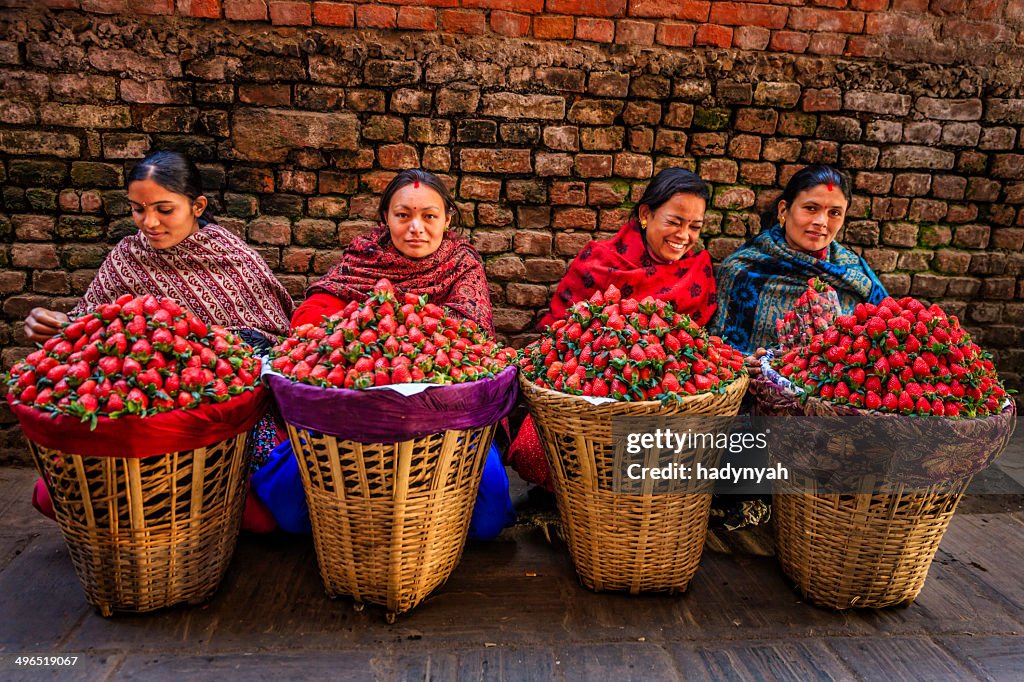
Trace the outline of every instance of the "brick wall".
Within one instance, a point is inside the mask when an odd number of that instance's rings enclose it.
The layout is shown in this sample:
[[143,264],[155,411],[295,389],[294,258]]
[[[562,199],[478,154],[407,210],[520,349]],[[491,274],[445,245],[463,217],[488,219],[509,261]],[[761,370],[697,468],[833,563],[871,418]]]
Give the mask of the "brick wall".
[[[221,223],[247,237],[296,296],[336,261],[344,244],[371,224],[379,192],[397,169],[419,164],[444,176],[457,195],[471,239],[486,260],[499,332],[521,344],[569,261],[587,240],[616,231],[652,173],[671,164],[695,169],[715,187],[703,241],[718,261],[760,227],[758,216],[796,169],[813,160],[837,163],[853,173],[856,197],[842,241],[863,253],[893,293],[933,299],[962,316],[1014,387],[1024,370],[1024,134],[1024,0],[780,0],[753,2],[634,0],[442,0],[346,3],[246,0],[7,0],[0,16],[0,142],[3,207],[0,216],[0,342],[4,368],[26,352],[19,321],[36,304],[68,309],[81,294],[113,242],[133,230],[122,185],[127,167],[151,148],[182,148],[199,161]],[[9,413],[0,412],[0,453],[19,448]]]

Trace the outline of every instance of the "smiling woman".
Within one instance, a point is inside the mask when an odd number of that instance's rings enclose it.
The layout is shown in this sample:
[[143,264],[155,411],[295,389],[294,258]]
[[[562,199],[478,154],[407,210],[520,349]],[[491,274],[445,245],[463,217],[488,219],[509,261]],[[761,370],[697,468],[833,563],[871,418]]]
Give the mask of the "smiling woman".
[[138,233],[123,238],[111,251],[79,303],[68,315],[41,308],[35,308],[24,322],[27,339],[40,342],[56,334],[62,324],[103,303],[111,303],[123,294],[159,296],[175,299],[208,324],[218,324],[243,334],[250,343],[264,344],[287,331],[287,319],[294,305],[288,293],[273,275],[265,261],[240,238],[213,222],[202,188],[200,170],[183,154],[171,151],[152,152],[134,166],[127,178],[128,199]]
[[813,165],[800,170],[791,178],[773,210],[767,214],[763,224],[775,223],[724,260],[718,272],[719,309],[709,328],[712,333],[722,336],[728,343],[746,353],[776,345],[775,320],[782,317],[804,291],[810,278],[819,277],[836,290],[844,312],[850,312],[859,301],[876,303],[887,295],[885,288],[863,258],[835,241],[844,221],[851,198],[849,177],[834,168],[824,165]]

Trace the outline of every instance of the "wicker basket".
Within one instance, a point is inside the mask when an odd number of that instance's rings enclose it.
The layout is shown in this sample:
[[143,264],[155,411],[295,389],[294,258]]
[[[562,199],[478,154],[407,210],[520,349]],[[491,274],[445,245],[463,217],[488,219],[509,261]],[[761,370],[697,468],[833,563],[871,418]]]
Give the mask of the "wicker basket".
[[967,477],[926,488],[898,489],[876,494],[840,494],[815,492],[816,484],[812,480],[776,481],[774,487],[774,516],[777,536],[776,551],[784,572],[811,603],[836,609],[859,608],[879,608],[912,603],[924,585],[931,563],[958,504],[971,479]]
[[[984,419],[968,420],[961,427],[988,450],[980,460],[961,465],[959,474],[952,474],[946,479],[908,485],[890,480],[876,485],[870,474],[844,482],[844,490],[873,490],[865,493],[841,493],[818,483],[814,477],[791,467],[790,481],[774,481],[774,516],[776,531],[776,551],[783,570],[811,603],[836,609],[873,608],[911,604],[923,588],[930,565],[960,500],[975,472],[993,460],[1006,444],[1013,429],[1015,411],[1012,402],[1002,414]],[[865,415],[869,412],[812,398],[804,405],[767,379],[759,379],[751,388],[757,399],[756,412],[771,416]],[[829,442],[827,457],[836,461],[852,461],[857,453],[840,451],[844,446],[841,438]],[[883,414],[877,418],[894,420],[892,428],[907,431],[906,421]]]
[[460,560],[484,464],[494,433],[494,425],[468,430],[453,430],[392,444],[362,444],[288,425],[292,445],[299,462],[321,574],[329,596],[350,595],[357,601],[386,606],[388,623],[418,604],[446,580]]
[[236,543],[246,490],[246,431],[204,448],[141,458],[82,456],[47,448],[30,441],[31,452],[48,490],[76,571],[89,601],[106,617],[117,611],[145,612],[181,603],[200,603],[210,598],[223,578]]
[[[732,383],[724,393],[686,397],[679,403],[663,405],[658,401],[605,403],[597,406],[581,398],[540,387],[521,376],[520,382],[548,460],[563,525],[571,555],[583,585],[595,591],[662,592],[684,592],[698,567],[707,529],[713,481],[708,481],[699,492],[667,494],[615,492],[615,480],[619,476],[612,434],[613,417],[664,417],[697,415],[736,416],[748,383],[746,376]],[[717,452],[713,461],[700,460],[707,466],[717,465]]]

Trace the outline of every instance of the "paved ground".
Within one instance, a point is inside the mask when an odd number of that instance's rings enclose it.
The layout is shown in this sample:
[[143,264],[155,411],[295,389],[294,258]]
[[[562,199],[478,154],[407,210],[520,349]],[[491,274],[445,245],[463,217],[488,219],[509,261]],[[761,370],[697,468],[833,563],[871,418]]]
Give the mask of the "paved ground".
[[[1024,678],[1024,586],[1020,562],[1024,552],[1024,516],[1020,497],[994,496],[965,500],[943,542],[923,592],[912,607],[874,612],[832,612],[804,604],[777,568],[768,534],[751,532],[710,537],[701,567],[688,592],[679,596],[632,596],[592,593],[580,587],[562,542],[549,543],[538,524],[528,522],[507,531],[497,542],[469,546],[450,581],[414,611],[389,627],[380,608],[355,611],[350,601],[325,598],[311,542],[305,538],[243,536],[223,586],[208,605],[105,619],[87,605],[58,529],[27,505],[33,470],[0,467],[0,679],[127,679],[182,680],[205,679],[593,680],[832,679],[908,680],[977,679],[1016,680]],[[77,655],[74,667],[42,668],[16,665],[18,655]]]

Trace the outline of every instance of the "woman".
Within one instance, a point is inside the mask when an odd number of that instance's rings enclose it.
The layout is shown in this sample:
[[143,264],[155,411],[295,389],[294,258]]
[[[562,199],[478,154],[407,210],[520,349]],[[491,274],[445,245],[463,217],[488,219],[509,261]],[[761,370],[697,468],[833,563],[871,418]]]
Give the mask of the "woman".
[[239,333],[248,341],[268,348],[268,341],[287,332],[293,302],[283,286],[276,279],[263,259],[241,239],[212,221],[207,198],[203,195],[199,170],[184,154],[171,151],[152,152],[134,167],[127,179],[128,200],[138,233],[123,238],[108,255],[80,302],[68,315],[41,308],[33,309],[25,322],[25,333],[31,341],[41,342],[57,333],[63,324],[100,304],[112,302],[124,294],[161,296],[177,300],[208,324],[219,324]]
[[[160,151],[149,154],[133,168],[127,179],[127,196],[138,233],[123,238],[108,255],[79,303],[68,315],[41,308],[33,309],[25,322],[26,337],[40,343],[58,332],[63,324],[104,303],[110,303],[125,294],[169,297],[181,303],[205,323],[221,325],[235,331],[254,347],[269,350],[271,340],[287,332],[293,303],[288,293],[273,275],[265,261],[241,239],[212,221],[207,198],[203,195],[199,170],[184,154],[171,151]],[[268,415],[255,426],[249,448],[253,469],[262,464],[276,443],[274,420]],[[251,529],[265,528],[267,519],[259,520],[257,511],[247,504],[245,525]],[[33,501],[44,514],[49,502],[40,480]]]
[[710,255],[704,250],[695,250],[699,240],[709,193],[708,187],[697,175],[685,169],[667,168],[658,173],[647,186],[643,195],[632,211],[630,219],[612,239],[591,242],[581,250],[560,283],[551,302],[550,310],[541,320],[537,328],[542,329],[563,316],[573,303],[587,299],[596,291],[603,291],[613,284],[622,292],[622,296],[640,299],[650,296],[673,303],[678,311],[690,315],[698,324],[707,324],[716,309],[716,294]]
[[457,228],[461,223],[458,210],[443,183],[435,175],[422,170],[410,169],[401,172],[389,183],[381,197],[378,213],[380,225],[369,234],[355,238],[335,267],[306,290],[307,300],[295,311],[291,326],[320,322],[324,317],[340,310],[351,300],[365,301],[379,279],[387,277],[401,293],[423,294],[458,318],[473,320],[484,330],[493,333],[492,313],[486,277],[480,256],[467,240],[450,229],[453,222]]
[[[452,232],[451,225],[460,226],[460,214],[446,187],[437,176],[423,170],[411,169],[399,172],[382,193],[378,211],[380,225],[367,235],[355,238],[338,263],[326,276],[307,288],[307,300],[295,311],[291,326],[320,322],[353,300],[364,301],[381,278],[387,278],[401,294],[426,295],[453,316],[476,322],[482,329],[493,334],[492,312],[482,258],[463,237]],[[275,449],[269,465],[253,477],[254,492],[268,505],[281,527],[294,532],[309,532],[308,514],[296,462],[287,443]],[[508,492],[508,479],[495,446],[489,451],[471,522],[470,537],[474,539],[493,539],[515,518]]]
[[[543,329],[564,316],[571,305],[613,285],[621,291],[623,297],[642,299],[648,296],[671,302],[678,312],[689,314],[696,323],[707,324],[716,310],[716,291],[710,256],[706,251],[697,249],[709,193],[707,185],[695,174],[685,169],[667,168],[658,173],[648,185],[626,224],[611,239],[591,242],[581,250],[560,283],[551,302],[550,310],[541,320],[537,328]],[[509,463],[523,479],[550,490],[549,471],[532,419],[527,417],[509,451]]]
[[877,303],[887,296],[885,288],[863,258],[837,243],[835,239],[844,222],[851,197],[849,177],[834,168],[824,165],[812,165],[801,170],[790,179],[769,218],[775,224],[755,237],[724,260],[719,270],[719,308],[708,330],[746,353],[776,345],[776,319],[782,318],[804,291],[810,278],[819,277],[835,289],[844,312],[850,313],[858,302]]
[[[757,358],[765,353],[765,348],[777,345],[775,320],[782,318],[806,289],[809,278],[819,277],[835,289],[844,312],[851,313],[858,302],[878,303],[888,294],[875,274],[861,257],[836,242],[836,237],[844,222],[851,198],[850,181],[845,174],[828,165],[811,165],[795,173],[763,223],[772,225],[724,260],[719,270],[719,309],[708,329],[745,353],[754,353],[747,360],[747,369],[755,376],[760,373]],[[768,519],[769,509],[761,499],[745,500],[739,496],[723,510],[717,499],[711,515],[724,518],[726,529],[758,524]],[[766,461],[744,461],[740,465],[766,465]]]

